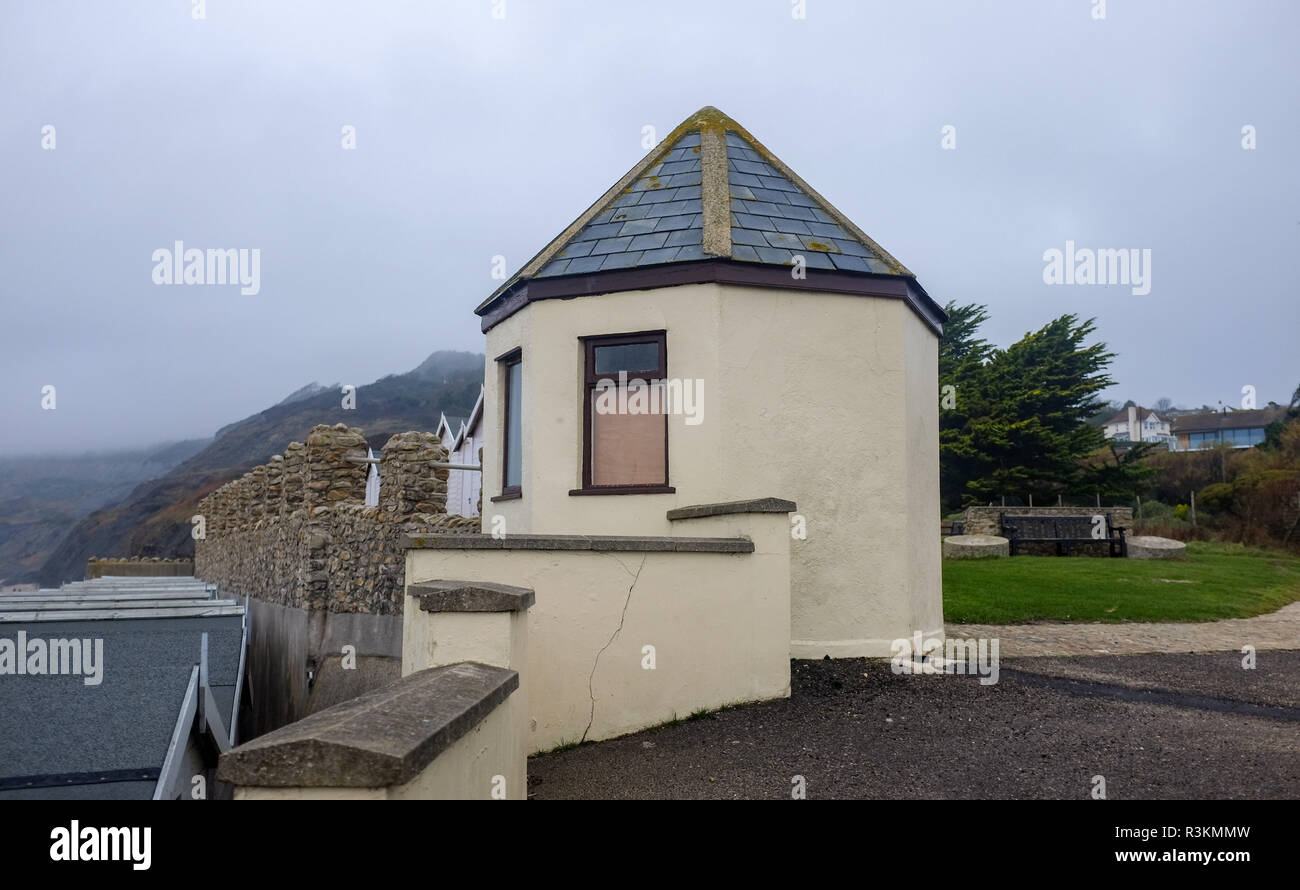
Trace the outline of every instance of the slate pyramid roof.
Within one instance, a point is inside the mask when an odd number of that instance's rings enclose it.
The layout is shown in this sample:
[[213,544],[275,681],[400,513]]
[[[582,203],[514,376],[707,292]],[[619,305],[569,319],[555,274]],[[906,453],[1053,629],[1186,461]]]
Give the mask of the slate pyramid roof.
[[910,278],[931,324],[944,320],[942,312],[916,284],[914,275],[813,189],[733,119],[709,105],[687,118],[595,203],[475,310],[482,316],[522,284],[623,270],[646,269],[710,260],[724,260],[767,267],[791,267],[801,255],[808,270]]

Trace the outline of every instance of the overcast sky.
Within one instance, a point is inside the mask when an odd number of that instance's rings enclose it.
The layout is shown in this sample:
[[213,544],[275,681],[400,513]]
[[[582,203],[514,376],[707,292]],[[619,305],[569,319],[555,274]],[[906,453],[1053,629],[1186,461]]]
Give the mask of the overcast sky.
[[[1100,21],[1093,1],[879,3],[806,0],[806,19],[792,17],[792,0],[639,3],[520,0],[456,2],[209,2],[200,21],[191,2],[4,2],[0,9],[0,380],[0,453],[118,447],[200,435],[262,409],[311,380],[360,384],[413,367],[434,349],[483,349],[475,306],[492,291],[491,257],[502,254],[513,272],[643,156],[642,127],[654,125],[660,138],[699,107],[713,104],[732,116],[909,268],[937,301],[984,302],[993,314],[985,335],[1002,346],[1066,311],[1099,318],[1099,335],[1116,353],[1114,398],[1237,403],[1243,384],[1284,403],[1300,380],[1296,267],[1299,220],[1300,5],[1292,2],[1109,2]],[[153,252],[180,240],[190,247],[260,249],[260,293],[245,296],[237,286],[155,286]],[[1077,247],[1151,250],[1151,289],[1044,284],[1044,250]],[[44,385],[56,385],[56,410],[41,410]],[[356,150],[341,148],[343,126],[356,127]],[[956,149],[941,147],[944,126],[955,127]],[[1255,127],[1256,149],[1242,148],[1245,125]],[[45,126],[54,126],[55,149],[41,147]]]

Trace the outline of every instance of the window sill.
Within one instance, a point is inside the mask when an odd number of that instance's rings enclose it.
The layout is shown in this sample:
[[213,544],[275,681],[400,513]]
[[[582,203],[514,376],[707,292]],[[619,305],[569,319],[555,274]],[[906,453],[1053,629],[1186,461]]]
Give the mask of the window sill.
[[522,499],[523,495],[521,490],[505,491],[500,495],[491,497],[490,502],[498,502],[518,499]]
[[675,487],[663,485],[659,486],[612,486],[596,487],[570,490],[569,496],[614,495],[641,494],[669,494],[677,492]]

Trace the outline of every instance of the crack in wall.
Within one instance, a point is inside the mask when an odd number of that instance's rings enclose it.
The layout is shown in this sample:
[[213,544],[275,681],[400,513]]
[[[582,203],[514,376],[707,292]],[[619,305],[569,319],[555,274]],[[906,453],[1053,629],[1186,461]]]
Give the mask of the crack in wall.
[[649,554],[643,553],[640,564],[635,573],[628,569],[617,557],[613,557],[618,564],[632,577],[632,582],[628,589],[618,626],[604,646],[597,652],[589,678],[588,683],[591,706],[588,723],[578,743],[585,742],[588,734],[594,722],[594,715],[596,703],[594,692],[594,676],[598,666],[600,658],[622,631],[632,593],[638,581]]

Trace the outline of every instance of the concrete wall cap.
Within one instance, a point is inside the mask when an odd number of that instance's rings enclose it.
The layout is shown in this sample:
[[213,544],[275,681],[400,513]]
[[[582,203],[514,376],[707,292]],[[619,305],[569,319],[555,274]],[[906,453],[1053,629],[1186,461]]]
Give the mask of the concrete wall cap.
[[417,598],[420,610],[431,612],[492,612],[525,611],[535,603],[535,592],[531,589],[490,582],[446,580],[436,580],[409,585],[406,594]]
[[683,537],[659,536],[605,536],[529,534],[511,535],[501,538],[480,534],[468,535],[408,535],[403,537],[401,545],[404,549],[453,549],[460,550],[483,549],[516,550],[587,550],[592,551],[754,553],[754,542],[744,538]]
[[357,787],[376,788],[402,784],[414,778],[440,754],[480,723],[519,686],[517,672],[470,661],[418,671],[389,685],[318,712],[224,753],[219,762],[218,777],[239,786],[268,787]]
[[709,517],[732,514],[755,513],[793,513],[797,508],[793,501],[772,497],[688,506],[677,508],[667,511],[667,518],[671,521]]

